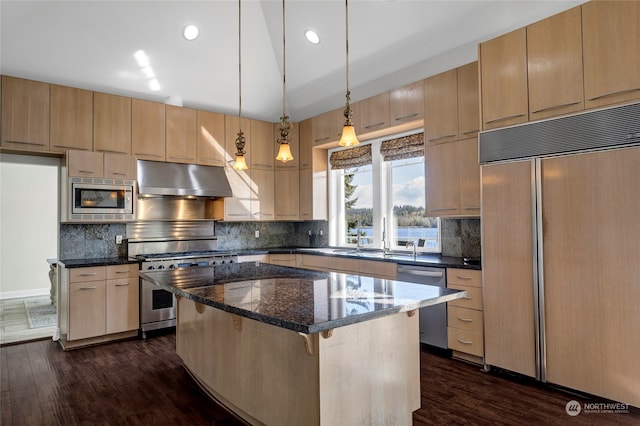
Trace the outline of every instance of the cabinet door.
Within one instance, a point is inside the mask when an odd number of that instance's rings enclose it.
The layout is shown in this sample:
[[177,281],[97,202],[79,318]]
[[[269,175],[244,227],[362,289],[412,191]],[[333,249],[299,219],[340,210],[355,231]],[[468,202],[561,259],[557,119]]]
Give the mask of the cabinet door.
[[63,153],[68,149],[74,149],[91,151],[93,147],[93,92],[86,90],[56,85],[51,85],[50,114],[50,151]]
[[480,216],[480,169],[478,157],[478,144],[477,137],[456,142],[458,147],[460,174],[460,214],[466,216]]
[[478,62],[476,61],[457,68],[458,98],[458,138],[465,139],[477,135],[480,128],[479,89],[479,77]]
[[257,168],[269,170],[273,170],[275,154],[274,149],[276,144],[274,137],[273,123],[257,120],[251,120],[251,149],[252,151],[250,159],[248,163],[250,169]]
[[577,7],[533,24],[527,27],[527,51],[530,119],[535,120],[584,110],[581,8]]
[[102,93],[94,92],[93,126],[93,143],[94,151],[112,152],[128,154],[131,155],[131,98]]
[[390,125],[395,126],[424,118],[424,91],[423,80],[418,81],[390,91]]
[[181,163],[196,163],[196,145],[197,141],[196,130],[196,110],[170,105],[165,105],[166,123],[166,155],[167,161]]
[[130,155],[104,152],[104,178],[113,179],[136,180],[137,172],[137,165],[134,157]]
[[165,161],[166,157],[165,152],[165,105],[161,103],[141,100],[137,99],[132,99],[132,153],[139,159],[157,161]]
[[275,202],[275,220],[299,220],[299,198],[300,182],[297,170],[275,170],[274,192]]
[[226,161],[232,159],[231,154],[225,151],[225,118],[223,114],[198,110],[196,119],[197,125],[197,160],[198,164],[217,166],[224,166]]
[[[344,112],[344,108],[339,108],[319,115],[312,118],[312,133],[313,145],[322,145],[333,142],[338,141],[341,136],[343,126],[345,121]],[[354,118],[358,112],[352,110]]]
[[271,170],[263,170],[253,168],[255,169],[251,169],[251,208],[252,218],[256,220],[274,220],[274,172]]
[[354,107],[357,111],[357,119],[354,119],[357,133],[358,135],[368,133],[387,128],[390,124],[390,107],[389,92],[385,92],[380,94],[363,100],[357,103]]
[[640,99],[640,1],[593,1],[582,5],[582,22],[583,38],[585,102],[587,109],[631,100]]
[[[294,158],[294,159],[285,163],[277,160],[274,161],[275,169],[278,170],[298,170],[300,162],[301,153],[300,146],[300,127],[299,123],[291,123],[291,128],[289,134],[289,142],[290,150]],[[274,126],[274,141],[276,141],[274,157],[277,155],[279,148],[278,140],[280,136],[278,122]]]
[[230,157],[233,164],[237,150],[235,143],[240,127],[245,137],[246,141],[244,149],[245,151],[245,160],[247,165],[251,165],[252,147],[251,120],[246,118],[239,119],[237,116],[225,115],[225,141],[226,151]]
[[48,151],[50,144],[50,84],[6,76],[2,75],[2,147],[20,150],[37,151]]
[[454,141],[458,139],[458,93],[457,73],[456,68],[448,71],[428,78],[424,80],[425,106],[425,136],[427,143],[437,143]]
[[104,177],[104,154],[100,152],[73,150],[69,150],[66,155],[67,169],[67,176],[81,177],[100,178]]
[[326,170],[302,169],[299,173],[300,183],[299,197],[300,211],[300,220],[327,220],[328,215],[327,210],[328,203],[327,198],[327,174]]
[[427,216],[437,217],[455,215],[460,215],[460,194],[459,190],[460,186],[459,161],[459,144],[450,142],[450,143],[431,145],[425,146],[425,163]]
[[483,130],[507,126],[526,122],[528,118],[527,58],[526,57],[526,29],[522,28],[480,44],[479,50],[480,64]]
[[249,172],[248,170],[243,171],[239,171],[227,166],[225,169],[232,191],[232,197],[224,197],[224,219],[229,221],[248,220],[252,220],[251,209],[252,191]]
[[533,161],[482,166],[482,187],[483,209],[482,213],[483,283],[485,358],[487,364],[517,372],[532,377],[536,377],[536,347],[534,306],[533,257]]
[[310,168],[312,165],[312,125],[311,119],[303,121],[299,123],[299,143],[300,151],[299,168],[301,169]]
[[139,329],[139,286],[137,276],[127,277],[128,278],[111,279],[106,281],[106,334],[117,333]]
[[105,301],[106,295],[105,279],[100,281],[72,282],[69,285],[69,311],[68,340],[76,340],[105,335],[106,331],[106,305]]

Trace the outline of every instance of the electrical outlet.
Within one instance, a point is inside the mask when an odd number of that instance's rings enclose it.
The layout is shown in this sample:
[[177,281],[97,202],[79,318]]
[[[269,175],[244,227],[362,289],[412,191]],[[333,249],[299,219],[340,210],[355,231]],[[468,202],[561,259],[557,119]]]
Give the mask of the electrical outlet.
[[116,235],[115,239],[115,243],[119,245],[120,244],[122,244],[123,236],[121,235]]
[[323,236],[323,231],[324,230],[320,229],[319,234],[321,236]]
[[255,233],[255,238],[259,238],[260,235],[259,230],[256,230]]

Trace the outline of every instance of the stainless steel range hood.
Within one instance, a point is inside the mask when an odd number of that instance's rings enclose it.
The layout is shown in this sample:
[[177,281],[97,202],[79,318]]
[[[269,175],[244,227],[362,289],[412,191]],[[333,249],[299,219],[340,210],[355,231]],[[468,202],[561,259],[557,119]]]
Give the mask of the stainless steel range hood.
[[138,194],[144,196],[170,196],[216,198],[232,196],[231,188],[225,172],[222,167],[138,160],[137,165]]

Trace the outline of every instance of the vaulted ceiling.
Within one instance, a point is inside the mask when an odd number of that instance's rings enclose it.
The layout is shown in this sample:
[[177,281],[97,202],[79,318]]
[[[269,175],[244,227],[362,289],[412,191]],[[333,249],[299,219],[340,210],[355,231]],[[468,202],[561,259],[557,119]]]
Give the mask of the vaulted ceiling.
[[[234,0],[182,1],[2,1],[0,5],[0,72],[4,74],[162,102],[171,97],[186,106],[231,114],[238,114],[238,2]],[[477,43],[523,26],[579,4],[584,1],[500,1],[352,0],[349,4],[349,57],[352,100],[356,101],[477,59]],[[344,105],[345,88],[345,2],[330,0],[286,0],[286,60],[287,110],[294,122]],[[242,116],[277,122],[282,112],[282,0],[245,0],[241,2],[242,18]],[[186,41],[180,33],[186,24],[196,24],[201,31],[195,41]],[[313,29],[320,35],[321,43],[313,46],[303,38],[306,29]],[[140,50],[147,55],[149,69],[143,70],[133,55]],[[152,90],[149,85],[151,78],[156,78],[159,88]]]

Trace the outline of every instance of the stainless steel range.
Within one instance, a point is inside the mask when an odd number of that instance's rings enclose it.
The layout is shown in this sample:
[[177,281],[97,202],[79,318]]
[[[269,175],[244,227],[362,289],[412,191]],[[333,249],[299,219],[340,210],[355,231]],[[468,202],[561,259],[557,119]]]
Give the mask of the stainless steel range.
[[[216,265],[237,262],[238,258],[236,254],[226,251],[217,250],[217,239],[214,235],[214,223],[209,221],[201,221],[189,222],[180,221],[178,222],[136,222],[127,224],[127,230],[128,240],[127,244],[129,257],[140,261],[140,270],[168,269]],[[160,289],[152,283],[140,279],[140,328],[141,336],[145,339],[147,331],[172,327],[176,326],[176,300],[173,294],[165,290]]]

